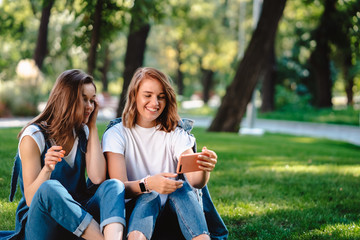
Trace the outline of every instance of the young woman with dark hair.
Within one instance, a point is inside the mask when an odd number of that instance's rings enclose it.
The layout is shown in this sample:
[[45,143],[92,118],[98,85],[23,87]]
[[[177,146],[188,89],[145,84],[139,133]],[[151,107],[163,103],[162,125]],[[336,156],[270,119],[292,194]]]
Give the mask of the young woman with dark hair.
[[[92,77],[80,70],[74,69],[63,72],[57,79],[44,110],[24,127],[19,134],[19,144],[13,172],[12,185],[10,200],[14,197],[18,177],[22,194],[16,213],[16,228],[14,234],[8,239],[122,239],[125,222],[124,187],[122,182],[114,179],[105,181],[107,165],[101,149],[96,122],[98,111],[98,105],[96,97],[96,88]],[[92,182],[100,185],[94,194],[87,189],[85,171]]]

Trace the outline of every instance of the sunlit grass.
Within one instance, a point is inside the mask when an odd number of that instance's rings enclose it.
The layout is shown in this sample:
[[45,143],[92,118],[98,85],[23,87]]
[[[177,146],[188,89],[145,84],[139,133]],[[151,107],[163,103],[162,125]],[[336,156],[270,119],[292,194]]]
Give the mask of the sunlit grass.
[[[230,239],[331,239],[329,233],[333,236],[341,236],[335,232],[342,228],[324,231],[324,225],[353,224],[359,229],[360,205],[356,201],[360,196],[357,192],[357,186],[359,181],[360,165],[359,152],[360,148],[347,143],[311,138],[282,135],[273,135],[267,134],[263,137],[253,136],[240,136],[236,134],[224,133],[202,133],[200,129],[196,129],[195,133],[200,150],[202,144],[217,150],[219,161],[216,169],[213,173],[209,186],[215,203],[220,213],[223,217],[230,231]],[[353,230],[352,239],[360,239],[360,235]],[[349,236],[345,232],[343,236]]]
[[[197,127],[193,132],[197,139],[197,147],[199,151],[203,145],[216,151],[218,158],[217,166],[211,174],[209,187],[214,203],[230,231],[230,239],[360,239],[360,193],[358,189],[360,181],[360,147],[342,142],[304,137],[273,134],[266,134],[262,136],[245,136],[232,133],[213,133]],[[16,196],[15,203],[9,203],[8,199],[12,161],[17,147],[16,135],[19,129],[0,129],[0,174],[0,229],[13,229],[15,216],[16,205],[20,198],[19,192]],[[99,125],[100,135],[104,130],[106,125]]]

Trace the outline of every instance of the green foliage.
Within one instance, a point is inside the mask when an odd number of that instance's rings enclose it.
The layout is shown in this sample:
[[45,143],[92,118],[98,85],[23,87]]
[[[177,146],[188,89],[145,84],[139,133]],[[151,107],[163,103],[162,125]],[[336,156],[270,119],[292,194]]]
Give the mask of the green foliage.
[[276,94],[275,98],[276,102],[275,103],[276,107],[279,111],[284,110],[296,110],[303,109],[305,110],[311,107],[309,103],[311,98],[312,97],[308,94],[300,95],[295,92],[288,89],[280,85],[276,85]]
[[0,47],[0,80],[6,80],[13,79],[16,67],[19,61],[23,58],[27,58],[31,57],[34,49],[35,49],[36,35],[36,28],[37,24],[34,20],[34,16],[28,1],[15,1],[3,0],[0,6]]
[[[97,54],[97,68],[94,73],[95,78],[99,83],[105,56],[105,49],[110,48],[110,67],[107,73],[108,81],[121,85],[124,55],[131,16],[130,11],[136,16],[145,16],[152,26],[147,45],[144,65],[156,67],[169,74],[175,81],[179,70],[183,73],[185,87],[184,96],[189,97],[195,93],[201,92],[203,88],[201,80],[202,68],[215,72],[213,90],[222,97],[235,74],[235,69],[239,61],[238,56],[241,49],[245,49],[253,31],[252,1],[239,0],[232,1],[176,0],[164,1],[152,0],[140,1],[126,0],[105,0],[103,6],[100,42]],[[299,97],[301,105],[306,105],[306,100],[312,102],[315,83],[310,77],[309,57],[316,44],[311,35],[317,27],[324,9],[322,0],[306,0],[304,1],[288,1],[277,31],[276,47],[278,84],[290,90],[281,89],[277,101],[281,108]],[[48,84],[52,84],[60,73],[66,69],[73,68],[87,69],[87,56],[90,43],[90,35],[93,28],[93,16],[97,0],[68,0],[66,1],[56,1],[51,12],[48,35],[49,50],[42,69]],[[45,1],[19,1],[1,0],[0,5],[0,81],[14,81],[17,63],[22,59],[31,58],[34,52],[40,19],[42,6]],[[332,91],[337,94],[345,95],[344,89],[349,80],[354,79],[354,93],[360,90],[359,63],[360,55],[359,0],[336,1],[337,10],[334,22],[331,45],[332,75],[336,87]],[[244,43],[239,40],[242,32],[238,29],[244,29]],[[349,51],[351,63],[345,66],[344,59],[348,58]],[[121,87],[108,90],[117,94]],[[291,92],[300,96],[294,98]],[[243,8],[244,16],[240,16]]]
[[0,89],[0,103],[3,104],[3,111],[0,107],[0,117],[3,116],[7,117],[9,116],[35,116],[38,112],[37,107],[42,97],[41,91],[37,85],[32,85],[25,81],[21,82],[19,80],[11,82],[0,83],[1,88]]
[[[237,53],[237,49],[236,30],[223,25],[221,20],[226,16],[223,2],[215,1],[207,1],[197,0],[195,1],[184,0],[180,1],[170,1],[170,4],[164,9],[166,16],[160,23],[152,27],[149,38],[148,50],[145,61],[145,65],[157,67],[166,71],[175,80],[177,80],[179,71],[183,72],[185,87],[184,96],[189,97],[195,92],[202,92],[202,84],[200,80],[202,74],[201,69],[207,69],[215,72],[214,80],[215,82],[214,86],[220,83],[226,85],[230,82],[233,74],[232,64]],[[223,89],[223,85],[219,88]]]

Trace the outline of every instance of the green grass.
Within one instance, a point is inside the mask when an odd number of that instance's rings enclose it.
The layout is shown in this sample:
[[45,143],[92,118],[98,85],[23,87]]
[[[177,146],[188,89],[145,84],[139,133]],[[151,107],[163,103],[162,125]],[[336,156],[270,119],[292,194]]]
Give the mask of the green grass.
[[290,109],[281,111],[277,111],[266,113],[258,113],[258,117],[267,119],[286,120],[298,121],[311,122],[324,123],[337,124],[352,125],[359,126],[360,122],[359,118],[360,116],[360,110],[355,110],[349,107],[348,108],[334,109],[330,108],[322,109],[309,108],[305,109]]
[[[218,163],[209,182],[209,188],[214,202],[230,231],[229,239],[360,239],[360,193],[358,189],[360,177],[360,147],[342,142],[304,137],[273,134],[266,134],[262,136],[245,136],[232,133],[210,133],[201,128],[197,128],[192,131],[197,138],[198,150],[205,146],[216,151],[218,156]],[[16,203],[8,203],[9,186],[12,162],[17,146],[16,135],[19,129],[0,129],[0,229],[14,229]],[[99,132],[103,132],[104,126],[99,126]],[[17,193],[15,202],[21,198]]]

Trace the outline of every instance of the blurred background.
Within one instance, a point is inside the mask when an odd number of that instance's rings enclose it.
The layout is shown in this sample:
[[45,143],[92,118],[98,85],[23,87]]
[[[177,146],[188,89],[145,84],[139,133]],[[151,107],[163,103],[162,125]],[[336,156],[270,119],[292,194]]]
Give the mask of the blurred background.
[[57,76],[66,69],[79,68],[94,76],[102,109],[101,118],[112,118],[121,115],[124,103],[124,94],[134,71],[141,66],[149,66],[157,68],[168,74],[173,81],[178,95],[180,115],[201,115],[210,116],[212,120],[208,130],[235,132],[239,130],[242,119],[247,115],[257,113],[258,118],[268,118],[359,125],[360,93],[360,0],[304,0],[300,1],[272,0],[151,0],[40,0],[0,0],[0,118],[35,116],[43,107]]

